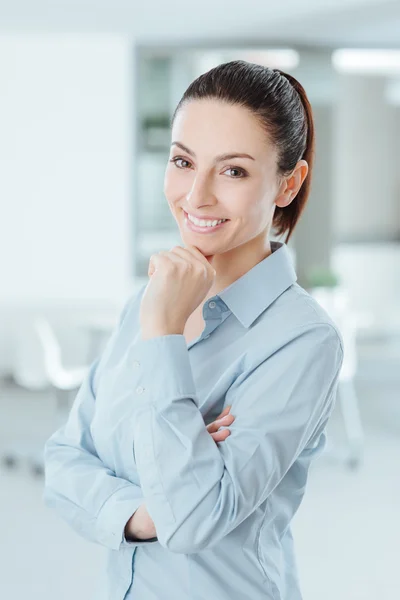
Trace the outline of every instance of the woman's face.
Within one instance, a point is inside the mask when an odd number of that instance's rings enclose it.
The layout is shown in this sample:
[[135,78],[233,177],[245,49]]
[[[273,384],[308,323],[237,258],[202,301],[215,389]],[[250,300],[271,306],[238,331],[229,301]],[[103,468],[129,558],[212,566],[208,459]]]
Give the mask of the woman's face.
[[[176,116],[172,130],[172,143],[164,181],[164,192],[173,215],[177,222],[183,242],[198,247],[204,255],[225,253],[256,238],[265,238],[270,228],[277,199],[281,191],[280,180],[277,175],[277,151],[257,120],[247,109],[212,99],[191,101],[180,109]],[[225,223],[215,228],[193,230],[187,222],[186,212],[201,219],[228,219]]]

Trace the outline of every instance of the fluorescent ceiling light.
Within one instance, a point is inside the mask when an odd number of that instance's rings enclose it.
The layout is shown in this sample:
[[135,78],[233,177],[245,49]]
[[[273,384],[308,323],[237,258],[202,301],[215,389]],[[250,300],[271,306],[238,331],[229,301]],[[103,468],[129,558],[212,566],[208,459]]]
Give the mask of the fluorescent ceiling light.
[[252,62],[273,68],[278,68],[282,70],[294,69],[299,63],[299,53],[293,49],[289,49],[277,48],[279,49],[257,50],[248,50],[238,53],[238,59],[240,54],[243,59]]
[[196,65],[198,74],[203,73],[222,63],[237,60],[244,60],[250,62],[256,63],[273,68],[278,68],[283,71],[293,69],[299,65],[299,53],[292,49],[286,48],[268,49],[264,50],[256,48],[234,48],[232,49],[219,49],[208,51],[201,51],[196,53]]
[[347,73],[390,75],[400,73],[400,50],[372,49],[338,49],[333,52],[332,57],[332,63],[334,67],[338,72]]

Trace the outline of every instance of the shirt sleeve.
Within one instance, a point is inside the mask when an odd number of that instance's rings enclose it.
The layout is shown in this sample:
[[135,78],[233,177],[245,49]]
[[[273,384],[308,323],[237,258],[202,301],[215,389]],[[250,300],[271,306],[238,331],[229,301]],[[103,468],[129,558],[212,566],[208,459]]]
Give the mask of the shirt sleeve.
[[[110,469],[106,467],[97,454],[90,430],[90,426],[95,410],[95,395],[93,383],[101,359],[97,359],[91,366],[88,373],[79,390],[65,424],[54,433],[47,441],[44,448],[45,480],[43,495],[44,503],[50,508],[54,508],[61,517],[79,534],[89,540],[100,544],[116,551],[124,546],[133,546],[158,540],[153,538],[147,540],[127,541],[124,535],[124,530],[126,523],[139,506],[145,501],[140,486],[119,477]],[[130,299],[122,311],[119,327],[111,337],[105,351],[112,346],[132,299]]]
[[231,412],[235,417],[230,436],[217,445],[207,430],[200,410],[185,338],[180,333],[134,341],[118,368],[115,391],[121,401],[130,402],[132,418],[131,422],[134,442],[131,459],[136,464],[147,509],[154,522],[160,544],[174,552],[191,553],[212,547],[250,515],[272,492],[298,457],[333,406],[339,373],[343,358],[341,338],[330,324],[316,323],[299,328],[290,334],[284,345],[265,351],[262,359],[239,375],[226,394],[225,404],[232,406]]

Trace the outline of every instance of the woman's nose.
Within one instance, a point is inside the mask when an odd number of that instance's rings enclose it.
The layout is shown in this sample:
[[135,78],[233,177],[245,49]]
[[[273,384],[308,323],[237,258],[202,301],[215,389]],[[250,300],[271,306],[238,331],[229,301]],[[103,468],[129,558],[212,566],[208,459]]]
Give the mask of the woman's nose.
[[187,195],[187,200],[190,205],[194,207],[203,205],[204,203],[208,203],[212,196],[212,192],[210,184],[207,178],[197,176],[193,181],[192,185]]

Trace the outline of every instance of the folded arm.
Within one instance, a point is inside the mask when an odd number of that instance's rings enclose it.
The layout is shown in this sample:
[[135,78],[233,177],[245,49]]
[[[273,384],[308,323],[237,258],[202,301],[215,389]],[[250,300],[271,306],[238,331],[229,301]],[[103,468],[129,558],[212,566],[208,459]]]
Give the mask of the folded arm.
[[147,509],[155,524],[159,542],[171,551],[189,553],[212,547],[251,514],[268,496],[283,478],[332,407],[343,353],[337,332],[328,323],[300,327],[282,347],[265,356],[253,367],[238,377],[226,394],[226,403],[232,405],[235,422],[230,436],[218,447],[207,431],[199,407],[186,343],[183,335],[173,334],[138,341],[131,345],[124,360],[116,368],[114,393],[120,402],[129,402],[134,443],[130,460],[136,464]]
[[[77,394],[66,423],[47,440],[44,450],[45,470],[45,480],[43,499],[47,506],[55,509],[62,518],[79,534],[89,540],[115,550],[127,545],[133,546],[154,541],[158,538],[128,542],[123,534],[126,523],[139,506],[145,502],[140,486],[116,475],[111,469],[107,468],[98,456],[91,434],[90,426],[95,412],[95,401],[94,380],[99,368],[100,358],[91,365],[89,371]],[[109,341],[106,351],[113,345],[130,303],[130,300],[124,307],[119,326]]]

